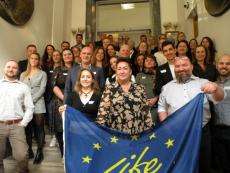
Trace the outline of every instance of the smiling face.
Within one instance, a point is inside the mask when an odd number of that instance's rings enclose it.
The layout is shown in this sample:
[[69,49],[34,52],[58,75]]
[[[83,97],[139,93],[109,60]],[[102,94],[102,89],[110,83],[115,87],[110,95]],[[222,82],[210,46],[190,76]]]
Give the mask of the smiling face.
[[147,56],[144,62],[144,67],[147,69],[153,69],[156,65],[156,63],[154,59]]
[[205,48],[209,48],[210,44],[208,39],[206,38],[204,38],[201,43],[203,47],[204,46]]
[[103,61],[104,57],[104,50],[102,49],[98,49],[97,53],[96,54],[96,60],[99,62]]
[[92,86],[93,80],[92,74],[87,70],[83,70],[80,75],[80,83],[83,89],[84,88],[90,88]]
[[66,49],[68,50],[64,50],[62,53],[62,55],[64,63],[72,63],[73,61],[73,55],[71,51],[72,50]]
[[219,59],[217,64],[216,66],[220,76],[224,78],[228,77],[229,75],[230,77],[230,55],[225,55],[223,56]]
[[92,51],[93,50],[89,47],[84,47],[81,52],[80,55],[81,60],[82,64],[86,64],[87,65],[91,63]]
[[31,67],[37,67],[38,68],[40,64],[40,59],[38,55],[36,54],[31,54],[31,56],[29,58],[29,63]]
[[174,67],[176,78],[179,83],[184,83],[189,80],[192,74],[193,67],[189,59],[190,58],[183,56],[185,57],[176,57],[175,60]]
[[195,39],[191,39],[193,40],[190,40],[189,45],[191,50],[195,50],[198,45],[197,46],[197,41]]
[[164,46],[162,49],[164,55],[167,59],[169,61],[175,60],[174,59],[176,55],[176,50],[173,46],[172,44],[167,44],[169,45]]
[[17,79],[17,75],[19,70],[18,68],[18,64],[14,61],[10,61],[6,63],[4,68],[4,72],[5,78],[9,80],[13,80]]
[[113,71],[116,71],[116,67],[117,59],[116,57],[111,57],[109,61],[111,67]]
[[186,54],[188,50],[188,48],[185,42],[180,42],[177,48],[177,51],[179,56],[183,56],[186,55]]
[[143,67],[144,61],[144,56],[143,55],[139,55],[136,60],[138,67]]
[[204,62],[206,57],[206,52],[204,47],[202,46],[198,46],[196,49],[195,54],[196,56],[195,57],[197,62]]
[[122,45],[119,52],[120,53],[120,57],[128,58],[130,55],[130,49],[128,45]]
[[147,43],[145,42],[141,42],[139,46],[139,49],[140,53],[145,53],[147,50]]
[[119,62],[116,67],[116,72],[117,80],[120,82],[126,82],[130,81],[132,73],[132,71],[129,64],[126,62]]
[[47,46],[46,50],[50,58],[51,56],[52,58],[53,51],[54,53],[54,48],[51,46]]
[[59,51],[54,51],[52,57],[54,63],[60,63],[61,61],[61,55]]
[[109,57],[115,56],[116,52],[113,46],[111,45],[110,44],[107,48],[108,55],[111,56]]

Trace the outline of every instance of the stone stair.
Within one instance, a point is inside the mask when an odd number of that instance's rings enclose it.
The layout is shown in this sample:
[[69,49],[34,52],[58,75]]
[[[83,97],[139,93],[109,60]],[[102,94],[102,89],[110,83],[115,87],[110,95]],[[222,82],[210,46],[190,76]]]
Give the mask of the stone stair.
[[[29,162],[29,167],[30,173],[64,173],[64,166],[58,146],[50,148],[49,145],[51,138],[51,136],[50,135],[46,135],[46,143],[43,150],[44,154],[44,159],[41,164],[38,164],[34,165],[33,163],[33,159],[30,159]],[[16,161],[11,157],[9,157],[5,159],[4,162],[5,173],[15,173]],[[33,145],[33,150],[36,155],[36,150],[37,148],[35,142]]]

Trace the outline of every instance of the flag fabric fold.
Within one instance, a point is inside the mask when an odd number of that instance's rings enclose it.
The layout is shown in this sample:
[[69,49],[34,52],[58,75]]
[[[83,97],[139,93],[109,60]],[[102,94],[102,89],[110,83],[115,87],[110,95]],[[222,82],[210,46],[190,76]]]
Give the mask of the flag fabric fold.
[[64,124],[65,162],[65,167],[66,173],[185,173],[197,173],[199,149],[201,137],[204,94],[198,94],[195,98],[171,115],[159,126],[138,135],[128,135],[99,125],[87,119],[85,115],[78,111],[68,106],[65,113]]

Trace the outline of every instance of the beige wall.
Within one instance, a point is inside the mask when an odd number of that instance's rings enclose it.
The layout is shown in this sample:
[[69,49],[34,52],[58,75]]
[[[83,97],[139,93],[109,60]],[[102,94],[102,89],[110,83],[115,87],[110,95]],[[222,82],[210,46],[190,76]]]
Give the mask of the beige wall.
[[205,8],[203,0],[197,0],[197,8],[199,20],[199,35],[198,40],[202,40],[200,39],[204,36],[210,36],[214,41],[219,55],[220,54],[227,53],[229,54],[230,52],[230,31],[229,33],[230,25],[230,10],[229,10],[223,15],[219,17],[213,17],[208,14]]
[[121,10],[121,6],[120,4],[114,5],[107,5],[97,6],[96,17],[96,27],[98,32],[103,31],[129,31],[139,29],[151,29],[151,20],[152,20],[150,11],[150,7],[149,3],[135,3],[135,7],[134,9],[126,10]]
[[[229,32],[230,24],[229,20],[230,18],[230,11],[229,9],[226,13],[219,17],[213,17],[207,13],[207,12],[204,5],[204,0],[191,0],[189,1],[193,1],[196,7],[197,12],[198,16],[198,42],[200,42],[203,36],[209,36],[213,39],[217,49],[218,53],[218,54],[229,53],[230,53],[230,36]],[[178,30],[185,32],[188,40],[194,37],[194,35],[193,22],[191,18],[186,18],[186,10],[184,7],[184,2],[188,0],[162,0],[160,1],[161,5],[161,20],[162,24],[166,21],[177,21],[179,24]]]
[[0,29],[1,27],[0,36],[1,39],[0,44],[0,77],[4,76],[3,75],[2,70],[4,65],[6,61],[11,59],[18,60],[22,59],[24,55],[26,46],[31,43],[36,44],[40,53],[42,53],[43,49],[46,44],[51,42],[52,28],[53,6],[53,0],[36,0],[35,3],[35,7],[33,15],[29,22],[25,25],[20,27],[11,25],[1,18],[0,19]]

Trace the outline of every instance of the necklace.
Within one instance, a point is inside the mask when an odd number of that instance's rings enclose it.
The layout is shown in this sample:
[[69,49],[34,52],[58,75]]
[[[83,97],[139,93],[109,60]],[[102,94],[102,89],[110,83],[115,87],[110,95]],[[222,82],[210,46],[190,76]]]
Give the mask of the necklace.
[[86,99],[88,96],[88,94],[89,96],[92,91],[91,89],[89,92],[83,92],[81,89],[81,96],[83,93],[83,95]]

